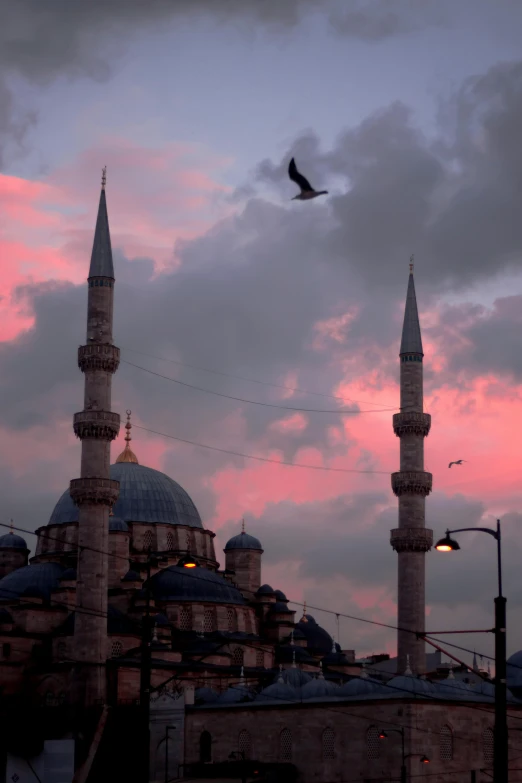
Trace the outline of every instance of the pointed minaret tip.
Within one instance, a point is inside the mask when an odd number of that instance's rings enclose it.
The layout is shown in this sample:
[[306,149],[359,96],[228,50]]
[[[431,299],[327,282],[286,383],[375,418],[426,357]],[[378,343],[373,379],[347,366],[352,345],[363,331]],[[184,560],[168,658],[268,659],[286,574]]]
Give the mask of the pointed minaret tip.
[[400,355],[409,354],[419,354],[423,357],[423,351],[420,326],[416,297],[413,273],[413,256],[410,257],[410,272],[409,276],[404,317],[400,351]]
[[89,274],[89,278],[98,277],[103,277],[114,279],[114,273],[110,235],[105,191],[106,181],[106,165],[102,171],[102,178],[100,198],[97,218]]

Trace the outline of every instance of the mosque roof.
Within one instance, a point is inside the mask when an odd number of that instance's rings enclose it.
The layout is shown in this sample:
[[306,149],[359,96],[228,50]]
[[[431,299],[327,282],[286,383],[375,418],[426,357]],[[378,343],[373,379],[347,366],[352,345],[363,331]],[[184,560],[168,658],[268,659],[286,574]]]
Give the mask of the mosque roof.
[[243,530],[242,532],[233,537],[226,543],[224,551],[226,552],[237,549],[243,549],[263,551],[260,541],[255,537],[247,533]]
[[128,532],[129,530],[128,525],[120,518],[114,515],[109,515],[109,531],[113,531]]
[[269,585],[267,584],[263,584],[257,591],[256,595],[270,595],[274,593],[274,592],[273,588]]
[[14,600],[23,595],[38,595],[47,599],[50,598],[51,592],[59,587],[59,581],[66,568],[59,564],[51,562],[47,563],[35,563],[13,571],[0,580],[0,599],[9,600]]
[[106,199],[104,183],[103,182],[100,198],[90,265],[89,274],[89,278],[96,277],[105,277],[114,279],[114,273],[111,244]]
[[[192,500],[184,489],[167,475],[151,468],[129,462],[120,462],[110,466],[110,478],[120,482],[119,498],[113,508],[114,515],[126,523],[131,522],[165,523],[175,525],[184,525],[201,529],[203,525],[199,514]],[[65,524],[78,521],[78,508],[73,502],[67,489],[57,503],[50,517],[49,524]]]
[[0,537],[0,548],[9,549],[13,549],[28,550],[27,544],[24,538],[16,534],[12,530],[7,533],[1,536]]
[[409,276],[401,341],[400,354],[414,353],[423,354],[421,334],[416,298],[413,271],[411,271]]
[[326,655],[332,650],[333,639],[327,631],[317,624],[313,616],[305,613],[299,622],[296,627],[304,634],[307,641],[307,647],[310,652]]
[[155,598],[159,600],[194,601],[202,601],[214,603],[235,604],[247,604],[241,592],[222,577],[207,569],[199,567],[190,569],[176,566],[171,566],[154,575],[150,580],[151,588]]
[[293,686],[288,683],[285,683],[281,672],[278,676],[276,681],[261,691],[256,698],[256,700],[283,701],[295,701],[299,700],[298,692]]

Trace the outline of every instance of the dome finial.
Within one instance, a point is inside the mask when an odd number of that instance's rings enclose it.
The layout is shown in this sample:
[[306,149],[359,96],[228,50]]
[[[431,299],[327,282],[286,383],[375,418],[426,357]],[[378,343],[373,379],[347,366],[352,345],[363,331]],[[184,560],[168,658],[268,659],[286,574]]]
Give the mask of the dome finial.
[[300,622],[307,623],[308,621],[307,617],[306,616],[306,609],[307,611],[306,601],[304,601],[303,606],[303,615],[300,621]]
[[245,533],[245,521],[243,516],[242,521],[242,533]]
[[404,674],[408,676],[412,676],[412,671],[410,665],[410,656],[408,653],[406,656],[406,668],[404,672]]
[[13,519],[10,519],[10,532],[13,533],[14,533],[14,526]]
[[125,437],[125,447],[123,451],[116,460],[116,463],[128,463],[139,464],[136,456],[129,446],[132,439],[130,432],[132,425],[130,420],[131,416],[131,410],[126,410],[127,417],[127,421],[125,425],[126,432]]

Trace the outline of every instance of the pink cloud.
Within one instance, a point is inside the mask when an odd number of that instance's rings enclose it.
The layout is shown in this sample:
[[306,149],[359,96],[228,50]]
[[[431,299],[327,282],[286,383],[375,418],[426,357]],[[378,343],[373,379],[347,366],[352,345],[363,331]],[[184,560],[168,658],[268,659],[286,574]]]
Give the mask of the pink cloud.
[[110,162],[107,191],[113,248],[121,248],[128,257],[151,257],[159,270],[176,266],[175,248],[178,241],[191,239],[206,232],[218,219],[231,212],[231,207],[218,199],[230,189],[217,179],[230,161],[217,157],[194,145],[171,144],[159,149],[140,147],[123,138],[110,138],[85,151],[71,162],[52,172],[45,181],[32,181],[0,174],[0,255],[3,271],[0,287],[0,340],[10,340],[32,325],[32,318],[15,299],[14,290],[21,285],[55,279],[78,283],[85,279],[92,246],[100,184],[98,176],[104,163]]

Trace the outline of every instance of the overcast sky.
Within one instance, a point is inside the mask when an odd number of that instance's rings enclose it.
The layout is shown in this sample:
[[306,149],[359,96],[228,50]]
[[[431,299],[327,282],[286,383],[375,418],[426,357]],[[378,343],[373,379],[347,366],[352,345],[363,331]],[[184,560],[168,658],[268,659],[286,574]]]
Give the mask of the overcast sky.
[[[522,6],[513,0],[425,0],[329,0],[152,0],[121,3],[107,0],[65,4],[59,0],[0,0],[0,125],[0,486],[4,517],[33,530],[46,523],[57,499],[79,470],[80,447],[72,432],[71,415],[82,407],[82,378],[76,366],[76,347],[84,341],[87,274],[103,164],[108,166],[107,194],[116,272],[115,340],[124,360],[113,382],[114,410],[132,409],[135,425],[233,452],[368,473],[308,470],[241,458],[133,429],[133,445],[141,463],[165,471],[187,489],[221,548],[243,518],[264,545],[264,579],[295,600],[392,624],[396,615],[396,556],[389,545],[389,530],[397,523],[397,502],[391,492],[389,473],[399,468],[399,446],[390,422],[398,401],[398,352],[410,254],[415,252],[415,273],[425,351],[425,409],[432,414],[432,430],[426,442],[426,467],[433,472],[434,492],[427,502],[427,522],[439,536],[447,528],[491,524],[503,517],[510,653],[522,647],[520,560],[520,447],[522,288],[522,59]],[[491,627],[496,584],[493,540],[468,534],[458,555],[427,554],[428,628]],[[342,620],[340,644],[361,654],[395,650],[393,631]],[[313,183],[330,190],[327,199],[297,204],[285,170],[292,154]],[[321,409],[313,413],[256,405],[220,397],[154,376],[132,364],[222,395],[292,408]],[[491,653],[491,638],[458,636],[453,641]],[[335,632],[333,618],[314,611],[317,620]],[[468,459],[462,467],[447,470],[449,460]]]

